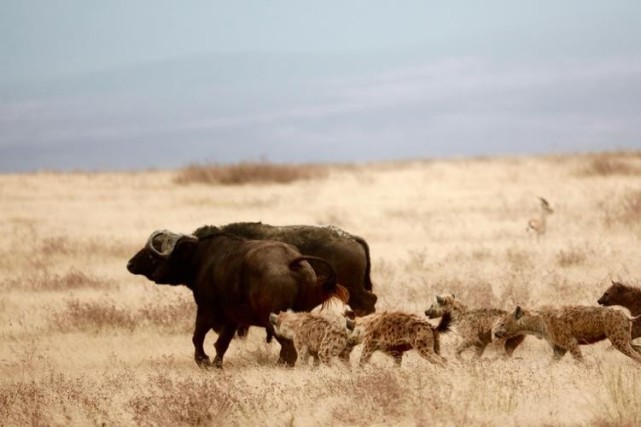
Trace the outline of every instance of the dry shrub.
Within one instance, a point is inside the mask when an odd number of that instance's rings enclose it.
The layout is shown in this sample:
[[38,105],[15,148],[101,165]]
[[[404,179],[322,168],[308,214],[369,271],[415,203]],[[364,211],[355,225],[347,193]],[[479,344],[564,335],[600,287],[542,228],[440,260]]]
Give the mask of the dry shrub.
[[156,327],[166,332],[188,332],[192,331],[196,308],[193,298],[182,298],[175,301],[160,305],[156,304],[148,303],[138,310],[134,316],[138,325],[146,325]]
[[59,330],[64,332],[73,331],[101,331],[105,329],[115,329],[122,328],[130,331],[143,327],[153,327],[167,333],[173,333],[190,332],[193,326],[194,311],[194,302],[188,299],[182,299],[162,305],[157,305],[149,303],[134,311],[117,307],[115,302],[109,300],[84,302],[75,299],[67,301],[66,309],[53,315],[53,325]]
[[191,165],[180,170],[174,179],[175,183],[184,185],[194,183],[232,185],[271,183],[290,183],[301,180],[307,180],[326,176],[327,170],[318,165],[295,165],[275,164],[264,162],[256,163],[241,163],[230,165]]
[[85,288],[100,289],[104,289],[114,285],[108,280],[89,275],[77,270],[73,269],[64,274],[58,274],[50,273],[47,268],[21,277],[6,279],[0,282],[0,289],[13,290],[44,291],[62,291]]
[[614,153],[602,153],[590,157],[586,164],[579,168],[578,174],[584,176],[601,176],[626,175],[634,175],[641,174],[641,167],[629,163],[625,158],[630,156],[628,154]]
[[585,251],[577,248],[571,248],[571,249],[559,251],[556,255],[556,260],[557,264],[561,267],[567,267],[579,265],[583,264],[587,258]]
[[604,221],[606,226],[611,227],[617,225],[629,226],[641,224],[641,190],[633,190],[635,191],[630,191],[620,198],[617,204],[613,206],[604,206]]
[[122,328],[131,331],[135,328],[137,323],[134,315],[126,310],[116,307],[115,303],[110,301],[100,302],[82,302],[76,299],[67,301],[67,308],[62,312],[54,313],[52,322],[60,331],[74,331],[78,330],[85,331],[99,331],[108,328]]

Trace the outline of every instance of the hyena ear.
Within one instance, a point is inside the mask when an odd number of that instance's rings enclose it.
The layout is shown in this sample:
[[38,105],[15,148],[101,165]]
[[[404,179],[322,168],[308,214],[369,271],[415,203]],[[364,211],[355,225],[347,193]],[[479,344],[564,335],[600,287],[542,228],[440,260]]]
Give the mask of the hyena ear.
[[436,302],[439,304],[443,304],[444,300],[443,298],[438,295],[436,295]]
[[620,287],[624,286],[619,282],[616,282],[612,280],[611,281],[613,286],[616,287]]
[[514,318],[518,320],[519,319],[524,315],[524,313],[521,307],[517,305],[514,312]]
[[276,325],[278,322],[278,318],[277,314],[274,313],[270,313],[269,318],[270,322],[272,325]]

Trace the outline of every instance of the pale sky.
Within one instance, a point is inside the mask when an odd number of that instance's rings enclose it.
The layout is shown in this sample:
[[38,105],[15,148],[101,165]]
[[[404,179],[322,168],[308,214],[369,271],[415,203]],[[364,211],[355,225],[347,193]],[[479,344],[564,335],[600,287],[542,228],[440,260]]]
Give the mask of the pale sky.
[[351,162],[420,157],[519,154],[641,148],[641,1],[438,2],[428,1],[192,1],[4,1],[0,16],[0,172],[58,169],[96,170],[183,166],[190,163],[225,162],[265,159],[278,162]]

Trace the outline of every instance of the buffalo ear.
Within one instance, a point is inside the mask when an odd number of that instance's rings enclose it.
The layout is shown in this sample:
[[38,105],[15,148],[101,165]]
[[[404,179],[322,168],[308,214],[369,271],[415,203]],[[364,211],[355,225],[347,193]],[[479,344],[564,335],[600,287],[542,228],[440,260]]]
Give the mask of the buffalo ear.
[[170,259],[171,258],[177,259],[175,258],[181,259],[188,258],[193,252],[197,247],[199,241],[197,240],[186,238],[182,238],[177,241],[175,246],[173,250],[170,255]]
[[524,315],[524,312],[521,307],[517,305],[514,312],[514,318],[518,320],[519,319]]

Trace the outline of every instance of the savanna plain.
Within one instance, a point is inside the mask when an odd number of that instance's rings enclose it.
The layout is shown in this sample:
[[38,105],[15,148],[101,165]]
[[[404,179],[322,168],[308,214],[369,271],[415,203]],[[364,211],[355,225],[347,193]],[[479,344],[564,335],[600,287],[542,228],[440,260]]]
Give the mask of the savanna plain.
[[[641,152],[578,155],[424,160],[354,165],[290,166],[285,172],[276,166],[264,177],[247,165],[245,178],[224,180],[222,166],[112,173],[40,173],[0,175],[0,425],[315,425],[404,425],[641,426],[641,366],[604,342],[582,347],[585,363],[576,363],[569,354],[557,363],[551,363],[552,351],[546,342],[530,335],[509,359],[493,346],[477,361],[467,352],[459,362],[453,353],[459,338],[454,331],[442,336],[441,351],[448,361],[446,368],[434,366],[410,350],[399,369],[388,356],[376,352],[369,365],[358,367],[360,345],[352,352],[351,365],[277,367],[279,344],[266,342],[264,330],[252,327],[245,339],[234,338],[226,355],[224,370],[200,369],[194,361],[191,334],[196,311],[191,292],[185,287],[160,286],[126,271],[126,263],[156,228],[188,233],[205,224],[221,225],[241,221],[260,221],[271,224],[334,225],[365,238],[370,245],[374,291],[378,296],[377,311],[400,310],[421,315],[438,294],[453,293],[470,307],[497,307],[512,311],[515,305],[572,304],[594,305],[611,280],[641,286]],[[555,212],[547,218],[547,232],[539,239],[526,233],[527,220],[539,214],[539,196],[545,197]],[[216,335],[210,332],[205,347],[211,356]]]

